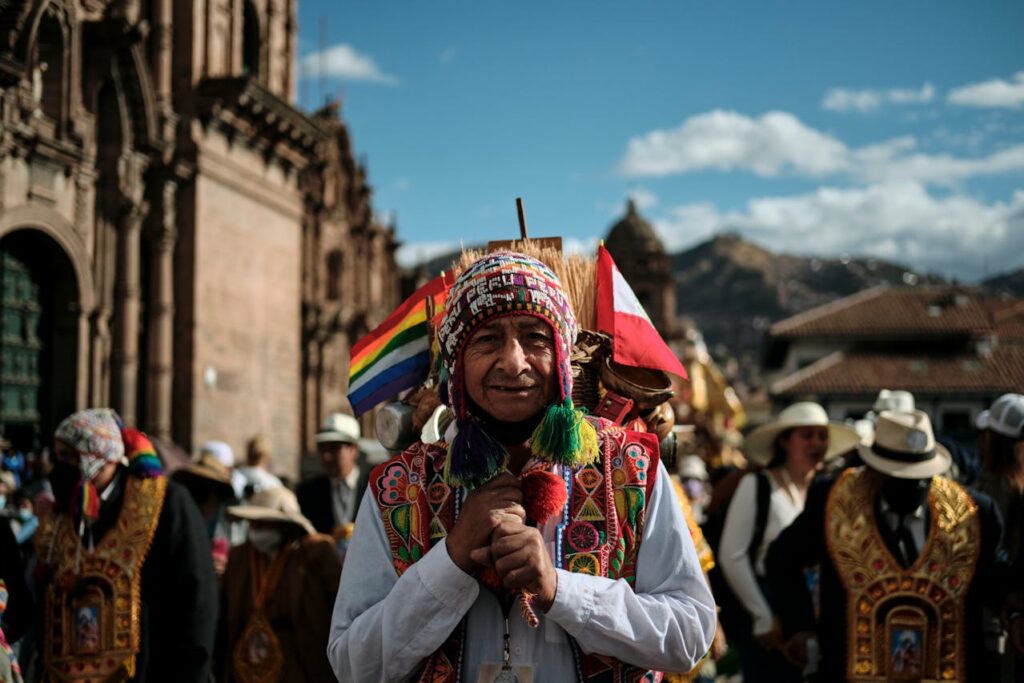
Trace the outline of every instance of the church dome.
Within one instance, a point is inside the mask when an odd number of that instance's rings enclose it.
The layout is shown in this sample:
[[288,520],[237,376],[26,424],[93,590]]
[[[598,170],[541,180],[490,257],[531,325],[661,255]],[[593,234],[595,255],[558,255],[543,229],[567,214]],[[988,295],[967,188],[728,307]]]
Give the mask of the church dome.
[[651,224],[638,213],[634,200],[630,198],[627,203],[625,215],[611,227],[606,239],[606,248],[615,256],[629,254],[665,254],[665,248]]

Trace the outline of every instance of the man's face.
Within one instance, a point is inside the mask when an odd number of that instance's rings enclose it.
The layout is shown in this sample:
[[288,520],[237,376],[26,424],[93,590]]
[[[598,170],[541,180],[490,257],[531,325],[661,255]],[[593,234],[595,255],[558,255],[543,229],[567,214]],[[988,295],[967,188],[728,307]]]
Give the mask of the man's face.
[[496,319],[484,324],[476,330],[465,345],[462,358],[466,389],[473,402],[493,418],[502,422],[520,422],[536,415],[551,403],[556,393],[557,385],[555,342],[553,330],[548,323],[532,315],[514,315]]
[[337,442],[328,442],[317,445],[323,470],[330,478],[341,479],[347,476],[352,470],[355,465],[358,455],[358,447],[352,444]]

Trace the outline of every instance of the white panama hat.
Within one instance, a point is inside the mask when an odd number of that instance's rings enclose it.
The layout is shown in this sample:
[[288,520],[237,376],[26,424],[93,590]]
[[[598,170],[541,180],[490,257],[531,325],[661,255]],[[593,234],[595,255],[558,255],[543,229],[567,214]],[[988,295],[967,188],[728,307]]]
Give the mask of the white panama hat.
[[924,411],[916,410],[912,412],[883,411],[878,415],[873,443],[869,446],[860,445],[858,449],[861,459],[871,468],[889,476],[906,479],[925,479],[944,473],[950,468],[952,461],[949,451],[935,440],[930,419]]
[[797,402],[782,410],[774,421],[762,425],[746,436],[743,452],[754,465],[765,466],[769,464],[774,454],[773,444],[778,436],[789,429],[808,426],[826,426],[829,432],[829,446],[824,459],[829,460],[856,447],[860,441],[860,437],[854,429],[839,422],[831,421],[823,407],[813,402]]
[[709,476],[705,462],[700,456],[694,455],[688,455],[681,458],[679,469],[679,475],[681,479],[698,479],[702,481],[708,481]]
[[314,440],[318,443],[339,443],[358,444],[361,433],[359,423],[354,417],[341,413],[331,413],[325,419],[322,429],[316,435]]

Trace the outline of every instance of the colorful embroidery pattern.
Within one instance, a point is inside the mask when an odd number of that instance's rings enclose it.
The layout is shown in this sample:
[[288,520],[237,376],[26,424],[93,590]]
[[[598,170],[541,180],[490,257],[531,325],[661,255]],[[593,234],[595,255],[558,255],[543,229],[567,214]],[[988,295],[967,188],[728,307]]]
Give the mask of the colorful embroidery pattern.
[[[564,479],[571,490],[556,536],[557,565],[570,571],[635,581],[636,562],[645,519],[646,504],[656,477],[648,474],[657,467],[658,447],[655,435],[628,432],[592,417],[587,419],[600,429],[602,459],[574,470],[564,468]],[[451,489],[444,481],[445,444],[415,444],[402,454],[376,467],[370,477],[370,488],[380,510],[395,569],[400,576],[448,532],[458,515],[459,489]],[[448,681],[457,679],[462,642],[462,627],[424,664],[417,681]],[[610,659],[581,655],[581,664],[586,679],[614,670],[617,680],[647,680],[642,677],[649,674]]]

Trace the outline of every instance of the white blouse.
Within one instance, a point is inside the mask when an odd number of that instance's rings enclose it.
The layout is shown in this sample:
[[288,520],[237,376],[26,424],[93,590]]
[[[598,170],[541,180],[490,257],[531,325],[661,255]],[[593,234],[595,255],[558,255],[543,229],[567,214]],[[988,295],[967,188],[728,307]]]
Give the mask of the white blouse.
[[799,515],[803,508],[805,496],[789,479],[784,470],[780,471],[786,487],[780,487],[775,477],[766,472],[770,483],[770,500],[763,538],[759,547],[754,550],[753,564],[747,556],[747,550],[753,538],[757,507],[757,488],[756,473],[747,473],[741,480],[730,502],[716,558],[725,578],[740,601],[752,616],[754,635],[761,635],[771,631],[773,613],[759,586],[755,570],[758,576],[765,576],[764,563],[769,545]]

